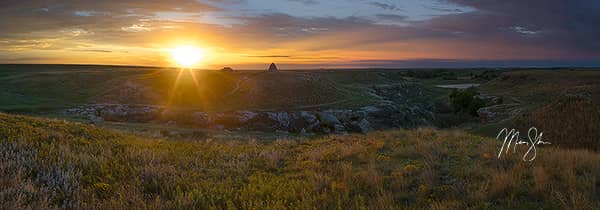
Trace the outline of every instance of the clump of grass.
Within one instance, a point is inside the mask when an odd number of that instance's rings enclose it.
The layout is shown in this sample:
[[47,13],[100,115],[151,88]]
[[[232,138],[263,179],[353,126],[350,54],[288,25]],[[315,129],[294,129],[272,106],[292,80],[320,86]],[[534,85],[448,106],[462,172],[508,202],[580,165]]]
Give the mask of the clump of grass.
[[538,193],[545,193],[547,189],[547,187],[549,183],[549,179],[548,174],[543,167],[535,167],[532,174],[533,175],[534,183],[534,191]]
[[109,184],[100,182],[98,183],[93,184],[93,187],[96,194],[99,198],[105,198],[110,196],[112,189],[112,188]]
[[361,135],[330,136],[306,141],[279,140],[271,142],[241,141],[206,141],[149,139],[105,130],[79,124],[0,114],[0,176],[0,202],[5,208],[26,209],[30,208],[133,209],[280,209],[286,208],[317,209],[523,209],[539,208],[550,209],[593,209],[600,206],[597,196],[600,179],[600,154],[591,151],[546,147],[538,147],[538,157],[533,163],[524,163],[519,155],[507,155],[500,159],[487,157],[496,153],[501,143],[496,140],[474,136],[455,130],[436,130],[430,128],[377,132]]

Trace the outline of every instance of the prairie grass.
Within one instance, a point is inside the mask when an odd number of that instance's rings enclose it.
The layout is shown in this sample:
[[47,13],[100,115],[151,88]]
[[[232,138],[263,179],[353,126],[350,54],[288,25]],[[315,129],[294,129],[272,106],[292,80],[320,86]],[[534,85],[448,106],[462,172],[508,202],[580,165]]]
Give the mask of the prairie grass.
[[597,92],[591,93],[590,99],[574,98],[570,98],[564,97],[550,102],[533,111],[530,115],[530,120],[532,124],[537,126],[544,131],[544,137],[550,140],[554,144],[563,147],[592,149],[600,152],[600,145],[598,139],[600,132],[598,126],[600,123],[600,85],[593,88],[589,88]]
[[517,153],[495,158],[501,143],[492,139],[475,136],[456,130],[438,130],[431,128],[375,132],[363,135],[326,136],[319,139],[302,141],[279,140],[268,143],[252,141],[203,141],[151,139],[74,123],[0,114],[0,201],[2,208],[13,209],[286,209],[540,209],[598,209],[600,205],[600,154],[593,151],[555,147],[539,147],[536,161],[524,163],[520,158],[526,148],[517,149]]

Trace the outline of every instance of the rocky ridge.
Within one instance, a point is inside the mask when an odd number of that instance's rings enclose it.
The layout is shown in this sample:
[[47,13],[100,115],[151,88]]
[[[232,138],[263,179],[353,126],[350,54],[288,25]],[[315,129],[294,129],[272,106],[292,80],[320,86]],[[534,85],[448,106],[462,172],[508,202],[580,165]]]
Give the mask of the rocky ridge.
[[421,126],[435,126],[436,120],[432,105],[421,101],[427,94],[415,84],[409,83],[403,83],[392,85],[375,85],[370,88],[370,94],[377,96],[379,102],[372,105],[351,109],[326,108],[307,110],[271,110],[267,111],[243,110],[220,112],[210,112],[187,109],[176,109],[162,106],[123,104],[90,104],[66,110],[65,114],[82,116],[93,122],[105,121],[116,122],[149,123],[147,122],[166,123],[187,126],[218,129],[260,131],[268,132],[279,131],[298,133],[343,133],[354,132],[365,133],[372,130],[379,130],[395,128],[409,128]]
[[358,109],[339,109],[292,111],[251,111],[247,110],[226,112],[208,112],[170,109],[158,106],[125,105],[119,104],[98,104],[83,106],[66,110],[65,114],[82,116],[93,122],[107,121],[116,122],[149,123],[147,122],[166,123],[204,128],[235,130],[247,130],[271,132],[278,131],[297,133],[343,133],[354,132],[365,133],[374,129],[384,129],[394,127],[413,127],[417,125],[430,125],[433,116],[430,112],[413,107],[400,112],[390,107],[381,107],[369,106]]

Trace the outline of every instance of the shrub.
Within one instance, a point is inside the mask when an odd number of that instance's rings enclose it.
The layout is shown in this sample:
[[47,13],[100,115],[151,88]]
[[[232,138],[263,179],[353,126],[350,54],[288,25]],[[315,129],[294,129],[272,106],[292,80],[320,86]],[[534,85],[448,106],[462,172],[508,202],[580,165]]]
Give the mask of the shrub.
[[485,102],[481,98],[477,97],[478,93],[476,87],[471,87],[464,90],[453,90],[449,96],[451,103],[455,113],[462,112],[467,113],[473,116],[478,116],[477,111],[481,108],[485,106]]

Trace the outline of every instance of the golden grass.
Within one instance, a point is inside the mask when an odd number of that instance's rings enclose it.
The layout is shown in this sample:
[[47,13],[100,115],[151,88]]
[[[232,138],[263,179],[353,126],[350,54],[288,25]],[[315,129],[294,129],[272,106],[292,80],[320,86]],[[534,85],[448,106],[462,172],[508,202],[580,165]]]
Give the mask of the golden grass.
[[330,136],[299,142],[288,140],[279,140],[269,143],[258,143],[254,141],[186,141],[151,139],[113,132],[85,125],[0,114],[0,203],[6,209],[50,209],[55,208],[82,209],[342,209],[592,209],[599,207],[600,165],[600,154],[590,151],[552,147],[538,148],[538,158],[531,163],[521,161],[522,151],[497,159],[495,155],[501,143],[455,130],[437,130],[430,128],[377,132],[361,135]]

